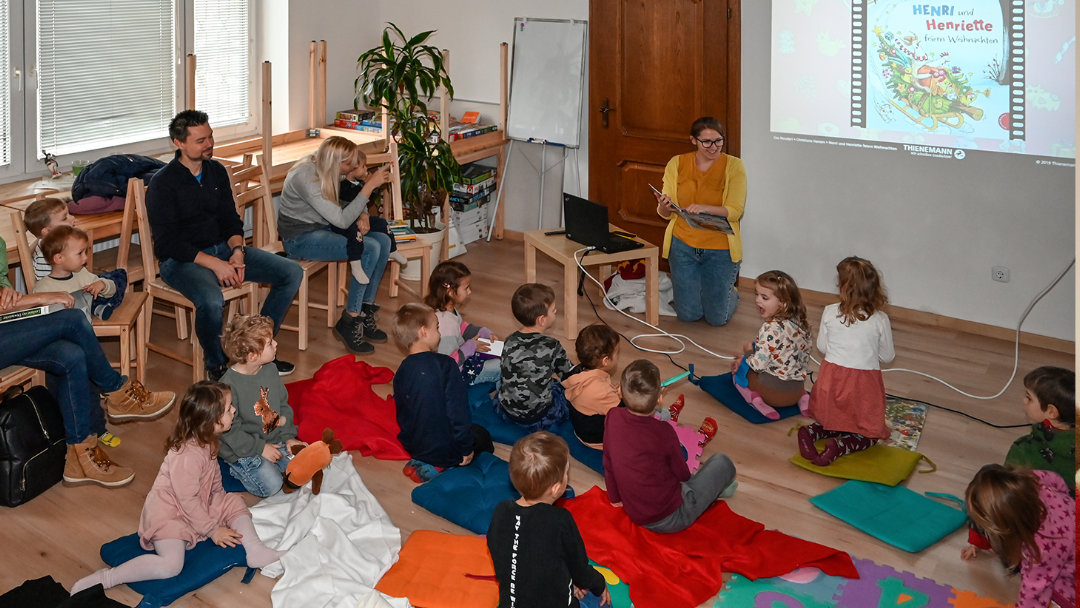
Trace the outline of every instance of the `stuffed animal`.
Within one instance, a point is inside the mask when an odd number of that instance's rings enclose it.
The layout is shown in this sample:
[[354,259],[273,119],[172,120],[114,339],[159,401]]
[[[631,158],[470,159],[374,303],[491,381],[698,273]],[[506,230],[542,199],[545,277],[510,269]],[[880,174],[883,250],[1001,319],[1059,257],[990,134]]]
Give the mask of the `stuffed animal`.
[[294,456],[288,465],[283,477],[283,488],[284,493],[290,493],[298,489],[309,481],[312,481],[312,492],[315,496],[320,493],[323,476],[323,469],[329,465],[333,455],[343,452],[343,444],[335,438],[332,429],[326,428],[323,432],[322,440],[305,446],[293,446]]
[[268,400],[269,387],[260,387],[260,400],[255,403],[254,408],[255,414],[261,416],[263,423],[263,429],[265,434],[269,434],[275,427],[284,425],[286,420],[270,407]]

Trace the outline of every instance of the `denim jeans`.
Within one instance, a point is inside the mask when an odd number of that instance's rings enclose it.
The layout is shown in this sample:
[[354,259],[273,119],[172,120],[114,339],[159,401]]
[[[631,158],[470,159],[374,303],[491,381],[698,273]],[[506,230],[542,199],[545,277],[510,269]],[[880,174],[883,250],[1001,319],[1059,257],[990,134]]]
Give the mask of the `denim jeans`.
[[704,318],[711,326],[724,326],[732,317],[739,301],[739,295],[735,287],[741,263],[732,262],[729,250],[713,250],[692,248],[677,238],[672,236],[669,259],[676,313],[680,321],[693,322]]
[[292,456],[284,446],[278,449],[284,456],[275,463],[265,459],[260,455],[241,458],[234,463],[228,463],[231,476],[240,481],[248,492],[256,496],[263,498],[276,494],[281,488],[283,484],[283,475]]
[[120,389],[126,380],[110,366],[92,329],[82,312],[74,309],[65,309],[41,318],[31,318],[2,325],[3,346],[0,350],[0,368],[17,364],[45,371],[49,388],[59,403],[69,445],[79,443],[92,434],[102,434],[105,430],[104,411],[100,404],[99,394],[93,387],[105,392],[111,392]]
[[[160,263],[160,273],[165,282],[193,302],[195,309],[195,330],[205,354],[206,369],[220,368],[228,362],[221,345],[224,304],[221,286],[212,270],[192,262],[179,262],[170,258]],[[272,319],[276,333],[302,281],[303,272],[298,264],[285,258],[250,246],[245,253],[245,281],[270,285],[270,290],[262,307],[261,314]],[[233,253],[225,241],[202,250],[201,252],[227,261]]]
[[[391,239],[386,233],[372,231],[364,236],[364,249],[361,259],[361,264],[370,281],[367,285],[360,284],[350,274],[346,310],[351,313],[361,313],[363,303],[374,303],[377,291],[386,267],[390,251]],[[301,260],[324,261],[347,261],[346,244],[346,237],[335,233],[327,228],[314,230],[283,240],[285,250],[290,258]]]

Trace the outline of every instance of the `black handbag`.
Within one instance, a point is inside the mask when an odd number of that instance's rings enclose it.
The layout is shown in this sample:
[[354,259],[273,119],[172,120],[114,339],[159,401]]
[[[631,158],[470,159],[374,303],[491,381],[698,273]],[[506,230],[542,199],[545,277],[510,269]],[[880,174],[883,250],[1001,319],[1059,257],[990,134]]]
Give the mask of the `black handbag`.
[[65,430],[58,403],[46,387],[36,386],[24,391],[19,387],[13,387],[4,393],[0,406],[0,504],[11,507],[22,504],[48,489],[62,479],[67,451]]

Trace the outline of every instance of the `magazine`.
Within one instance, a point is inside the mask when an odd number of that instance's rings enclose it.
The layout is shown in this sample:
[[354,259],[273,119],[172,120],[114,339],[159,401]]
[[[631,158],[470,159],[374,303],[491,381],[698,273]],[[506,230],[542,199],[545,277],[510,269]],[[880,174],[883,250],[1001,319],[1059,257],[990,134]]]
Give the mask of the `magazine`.
[[[715,231],[730,235],[735,234],[726,217],[718,215],[705,213],[692,213],[685,210],[672,200],[672,205],[677,213],[684,219],[691,228]],[[664,194],[654,186],[649,183],[649,187],[658,195],[662,196]]]

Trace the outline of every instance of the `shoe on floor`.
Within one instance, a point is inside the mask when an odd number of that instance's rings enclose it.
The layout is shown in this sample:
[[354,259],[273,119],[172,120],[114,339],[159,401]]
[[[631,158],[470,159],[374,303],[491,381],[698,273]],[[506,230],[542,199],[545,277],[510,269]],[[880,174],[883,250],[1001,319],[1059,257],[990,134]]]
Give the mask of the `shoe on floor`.
[[141,382],[129,378],[119,390],[108,393],[105,398],[107,415],[111,422],[119,422],[137,420],[148,420],[157,418],[167,413],[175,401],[175,393],[168,391],[149,392]]
[[364,303],[362,306],[362,312],[360,317],[362,320],[364,338],[371,342],[378,343],[382,343],[386,342],[388,338],[387,334],[376,326],[376,312],[379,307],[372,303]]
[[111,488],[124,486],[130,483],[134,477],[134,472],[129,468],[123,467],[112,461],[101,447],[97,445],[98,439],[92,435],[81,443],[68,445],[67,453],[63,477],[63,486],[74,486],[95,484]]
[[365,340],[363,320],[358,316],[353,316],[343,311],[333,330],[335,335],[342,341],[349,352],[359,355],[366,355],[374,352],[374,346]]
[[276,367],[279,376],[285,376],[289,375],[293,373],[295,369],[295,365],[289,362],[281,360],[275,358],[273,362]]

